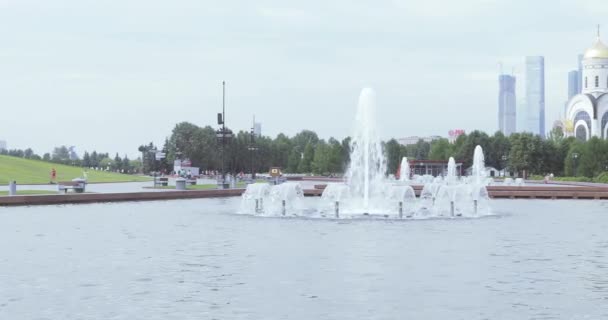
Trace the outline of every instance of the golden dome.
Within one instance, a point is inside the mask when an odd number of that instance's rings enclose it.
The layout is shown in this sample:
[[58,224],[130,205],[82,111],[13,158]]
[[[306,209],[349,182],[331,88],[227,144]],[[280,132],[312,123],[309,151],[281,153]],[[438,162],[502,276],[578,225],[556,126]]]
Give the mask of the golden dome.
[[602,43],[600,39],[599,40],[599,36],[595,44],[590,48],[585,51],[584,58],[587,59],[595,59],[593,58],[602,59],[608,59],[608,47]]

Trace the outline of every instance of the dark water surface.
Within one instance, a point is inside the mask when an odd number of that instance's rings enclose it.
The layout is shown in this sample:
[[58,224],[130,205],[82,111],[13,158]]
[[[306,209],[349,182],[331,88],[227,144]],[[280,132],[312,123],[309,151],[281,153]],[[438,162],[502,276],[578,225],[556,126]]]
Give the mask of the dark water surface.
[[[608,319],[608,201],[496,200],[492,205],[498,216],[479,219],[408,221],[359,220],[349,221],[264,218],[233,214],[238,206],[238,199],[198,200],[17,208],[0,208],[0,319]],[[318,199],[305,199],[312,204]]]

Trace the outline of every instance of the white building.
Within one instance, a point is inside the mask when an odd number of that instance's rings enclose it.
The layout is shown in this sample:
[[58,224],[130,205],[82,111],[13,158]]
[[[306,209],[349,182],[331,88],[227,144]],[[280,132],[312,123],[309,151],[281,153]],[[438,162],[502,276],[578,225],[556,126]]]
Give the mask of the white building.
[[441,136],[430,136],[426,137],[414,136],[409,136],[411,137],[406,137],[397,139],[398,143],[405,146],[410,145],[414,145],[418,143],[421,140],[429,143],[436,140],[441,139]]
[[582,63],[582,71],[581,84],[582,92],[569,100],[566,109],[566,121],[570,124],[565,126],[571,130],[566,130],[568,135],[577,137],[579,139],[584,141],[593,136],[608,139],[608,47],[601,42],[598,29],[597,38],[593,46],[585,51]]

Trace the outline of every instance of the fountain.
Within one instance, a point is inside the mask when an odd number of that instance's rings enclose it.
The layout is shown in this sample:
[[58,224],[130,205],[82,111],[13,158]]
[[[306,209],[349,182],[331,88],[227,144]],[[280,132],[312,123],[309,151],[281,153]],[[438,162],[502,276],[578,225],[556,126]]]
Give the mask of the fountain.
[[[266,184],[250,184],[243,195],[242,212],[268,216],[304,215],[308,217],[351,218],[371,217],[420,219],[438,217],[476,217],[489,214],[488,197],[486,186],[488,182],[486,177],[483,150],[480,146],[475,147],[472,174],[468,179],[459,179],[456,172],[456,165],[453,158],[449,158],[446,178],[434,177],[430,175],[415,176],[410,181],[410,168],[407,158],[402,158],[399,181],[386,176],[387,168],[386,158],[375,125],[375,92],[367,87],[360,94],[354,129],[351,142],[350,163],[345,175],[345,182],[328,184],[324,190],[316,210],[304,210],[299,203],[304,194],[298,183],[286,183],[270,187]],[[420,184],[424,185],[418,201],[412,184]]]
[[401,162],[400,164],[399,177],[399,181],[404,182],[409,182],[411,173],[409,163],[407,157],[403,157]]
[[288,215],[300,215],[302,207],[301,200],[303,197],[303,191],[299,183],[286,182],[278,185],[271,185],[267,183],[259,183],[249,184],[243,194],[241,204],[241,212],[267,216]]
[[456,167],[455,161],[453,157],[450,157],[448,161],[447,172],[447,174],[445,179],[448,184],[453,184],[457,182]]
[[474,150],[473,162],[472,169],[472,175],[474,182],[478,184],[482,183],[487,176],[485,170],[485,163],[483,151],[481,146],[477,145]]

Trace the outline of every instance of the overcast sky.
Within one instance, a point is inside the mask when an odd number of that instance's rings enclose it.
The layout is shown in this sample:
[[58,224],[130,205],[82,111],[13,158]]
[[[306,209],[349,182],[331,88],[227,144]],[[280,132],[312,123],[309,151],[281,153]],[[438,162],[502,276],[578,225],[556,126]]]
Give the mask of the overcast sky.
[[227,123],[235,131],[250,128],[253,113],[262,124],[263,134],[274,136],[280,132],[291,135],[303,129],[315,130],[324,138],[331,136],[342,138],[350,134],[360,88],[369,86],[376,90],[378,101],[378,118],[383,138],[416,135],[446,135],[450,128],[494,132],[497,128],[498,61],[502,61],[506,71],[515,68],[519,101],[524,97],[524,56],[545,55],[547,127],[560,115],[567,97],[567,71],[576,68],[576,55],[593,43],[596,23],[606,23],[604,39],[608,39],[608,5],[605,0],[554,1],[498,0],[440,1],[436,0],[348,1],[308,0],[304,1],[86,0],[0,0],[0,140],[7,140],[9,148],[32,148],[40,155],[58,145],[75,145],[78,151],[93,150],[136,155],[138,145],[151,141],[161,144],[178,121],[190,121],[199,125],[214,125],[216,113],[221,110],[221,80],[227,80]]

